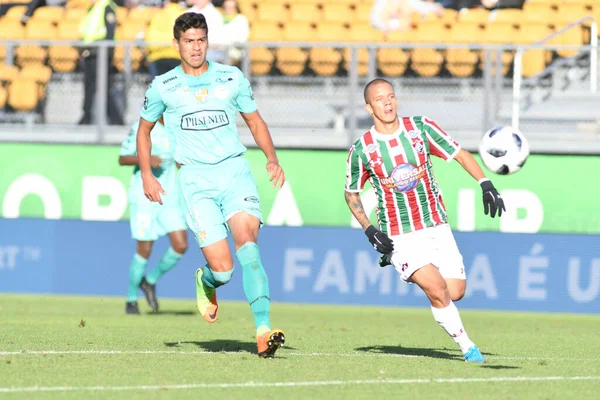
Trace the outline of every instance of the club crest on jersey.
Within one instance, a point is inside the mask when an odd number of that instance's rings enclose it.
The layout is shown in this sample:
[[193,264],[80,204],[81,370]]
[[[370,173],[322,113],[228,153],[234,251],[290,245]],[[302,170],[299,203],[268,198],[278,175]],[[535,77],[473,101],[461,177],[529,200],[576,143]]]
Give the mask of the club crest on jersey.
[[379,148],[379,144],[377,143],[372,143],[368,145],[363,150],[365,154],[371,154],[376,152]]
[[198,101],[203,102],[207,100],[209,95],[209,93],[208,89],[200,89],[195,92],[195,97]]
[[390,176],[382,179],[380,181],[383,186],[388,189],[394,189],[400,192],[407,192],[413,190],[421,179],[426,175],[426,164],[423,164],[417,167],[411,164],[400,164],[394,168]]
[[424,144],[423,140],[419,138],[420,139],[413,140],[412,142],[412,146],[416,149],[418,153],[422,154],[424,150]]

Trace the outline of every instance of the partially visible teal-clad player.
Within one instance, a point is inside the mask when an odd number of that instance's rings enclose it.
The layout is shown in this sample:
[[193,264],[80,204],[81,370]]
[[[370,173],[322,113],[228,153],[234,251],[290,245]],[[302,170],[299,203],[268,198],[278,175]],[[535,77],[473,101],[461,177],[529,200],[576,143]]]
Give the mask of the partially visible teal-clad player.
[[284,331],[271,328],[268,278],[261,261],[257,238],[262,219],[257,187],[244,154],[246,149],[239,140],[236,124],[236,114],[240,113],[267,159],[266,169],[274,186],[282,187],[285,177],[277,157],[269,130],[258,111],[250,84],[238,68],[206,61],[208,44],[206,20],[201,13],[185,13],[175,21],[173,45],[180,52],[181,65],[166,73],[155,78],[147,89],[137,137],[137,149],[139,155],[145,194],[151,201],[163,203],[163,196],[172,196],[172,189],[165,188],[151,173],[151,129],[162,114],[167,128],[174,135],[176,143],[175,160],[182,165],[178,175],[178,185],[188,225],[193,232],[207,262],[206,266],[196,271],[197,306],[205,320],[212,323],[218,319],[217,288],[227,283],[233,274],[233,260],[227,239],[228,231],[232,234],[243,276],[243,288],[255,320],[258,355],[263,358],[272,357],[285,340]]
[[[153,312],[157,312],[159,307],[156,295],[156,283],[162,276],[176,265],[187,249],[187,228],[183,211],[180,206],[176,180],[177,168],[174,158],[174,140],[165,127],[161,118],[152,130],[151,135],[153,145],[150,159],[151,171],[153,175],[168,192],[169,196],[164,196],[162,205],[150,201],[144,194],[143,185],[136,148],[136,137],[140,123],[136,123],[131,127],[129,135],[122,141],[119,160],[120,165],[135,165],[134,171],[130,180],[129,195],[131,236],[137,241],[137,250],[131,262],[126,309],[126,314],[139,314],[138,300],[138,290],[142,289]],[[168,233],[171,245],[155,267],[144,277],[146,266],[151,253],[154,241]]]

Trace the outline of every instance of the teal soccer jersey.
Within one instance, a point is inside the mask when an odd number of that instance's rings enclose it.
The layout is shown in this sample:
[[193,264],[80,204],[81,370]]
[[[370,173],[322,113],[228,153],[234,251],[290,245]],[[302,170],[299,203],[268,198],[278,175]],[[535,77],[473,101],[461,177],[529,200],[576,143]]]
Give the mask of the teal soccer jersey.
[[194,233],[200,247],[208,246],[227,237],[228,220],[237,213],[242,212],[255,216],[262,222],[257,186],[252,175],[248,161],[242,156],[246,151],[246,147],[239,140],[236,123],[237,112],[249,114],[256,111],[257,107],[250,84],[237,67],[209,62],[207,71],[200,76],[186,75],[180,66],[154,79],[148,88],[140,117],[149,122],[157,121],[162,114],[169,133],[173,135],[176,143],[175,158],[182,166],[177,178],[181,202],[188,226]]
[[[151,154],[157,156],[163,160],[160,167],[152,170],[153,174],[160,182],[167,195],[163,199],[164,206],[178,206],[176,179],[176,166],[173,155],[175,143],[173,137],[165,128],[162,124],[157,123],[151,132],[152,146]],[[140,168],[136,165],[131,181],[129,195],[129,201],[133,203],[147,202],[148,201],[144,194]],[[120,151],[120,155],[124,156],[129,155],[137,155],[136,146],[136,139],[139,122],[132,125],[129,134],[122,143]]]
[[[162,124],[157,123],[151,132],[152,144],[152,154],[161,158],[162,162],[159,168],[152,168],[153,175],[158,179],[166,194],[162,195],[163,205],[150,202],[145,196],[139,166],[136,166],[130,181],[129,193],[130,213],[130,225],[132,237],[137,240],[144,241],[153,241],[171,232],[182,230],[186,230],[186,221],[179,203],[179,193],[177,185],[177,168],[173,157],[174,149],[174,141],[172,137]],[[136,146],[136,139],[139,122],[132,126],[129,134],[122,143],[120,152],[121,156],[137,155]]]
[[248,113],[255,112],[257,108],[250,84],[237,67],[210,62],[207,71],[198,77],[185,74],[179,66],[168,72],[155,78],[147,89],[141,116],[145,121],[156,122],[163,114],[166,128],[174,134],[177,145],[174,159],[182,165],[216,164],[224,160],[244,154],[247,148],[240,142],[236,125],[236,112]]

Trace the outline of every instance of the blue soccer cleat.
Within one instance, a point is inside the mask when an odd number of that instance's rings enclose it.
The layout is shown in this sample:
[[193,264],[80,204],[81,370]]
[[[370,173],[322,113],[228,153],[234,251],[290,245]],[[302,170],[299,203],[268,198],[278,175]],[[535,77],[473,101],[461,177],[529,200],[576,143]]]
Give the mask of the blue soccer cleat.
[[464,358],[466,362],[475,363],[483,363],[487,361],[486,359],[481,353],[478,347],[476,346],[472,346],[474,347],[469,348],[467,352],[464,354]]

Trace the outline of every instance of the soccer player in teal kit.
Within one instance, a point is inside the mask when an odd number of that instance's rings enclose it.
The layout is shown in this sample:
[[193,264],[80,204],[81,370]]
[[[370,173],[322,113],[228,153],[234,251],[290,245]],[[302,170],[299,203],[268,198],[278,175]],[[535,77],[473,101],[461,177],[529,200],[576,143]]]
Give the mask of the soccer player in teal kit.
[[[138,290],[142,289],[153,312],[157,312],[159,307],[155,291],[156,285],[160,278],[177,264],[187,248],[187,228],[184,215],[179,203],[179,198],[176,188],[177,167],[173,157],[173,140],[164,126],[163,121],[159,120],[152,130],[151,137],[154,145],[152,149],[151,164],[153,174],[167,191],[172,192],[170,196],[163,198],[165,204],[161,205],[149,201],[144,195],[138,156],[136,152],[136,137],[138,130],[138,122],[132,125],[128,136],[123,140],[120,151],[119,165],[135,165],[129,187],[130,221],[131,236],[137,241],[136,252],[131,262],[126,307],[126,314],[139,314],[138,300]],[[144,273],[155,241],[160,237],[168,234],[171,245],[156,266],[144,277]]]
[[167,129],[174,134],[176,144],[175,159],[181,166],[178,176],[178,186],[188,226],[193,232],[207,262],[206,266],[196,271],[197,306],[205,320],[212,323],[218,319],[218,306],[215,290],[230,281],[233,271],[233,261],[227,239],[227,232],[231,231],[236,249],[236,256],[242,268],[243,288],[254,317],[259,357],[272,357],[285,340],[284,331],[271,328],[268,278],[262,264],[257,242],[258,230],[263,225],[257,187],[244,154],[246,149],[240,142],[236,126],[236,113],[240,112],[256,142],[267,158],[266,168],[273,186],[282,186],[285,178],[277,157],[268,127],[258,112],[250,84],[238,68],[206,61],[208,44],[206,20],[202,14],[185,13],[175,21],[173,45],[180,53],[181,65],[166,73],[155,78],[147,90],[137,137],[137,146],[145,195],[152,201],[162,203],[162,197],[165,193],[159,181],[152,175],[150,166],[151,142],[150,133],[156,121],[163,115]]

